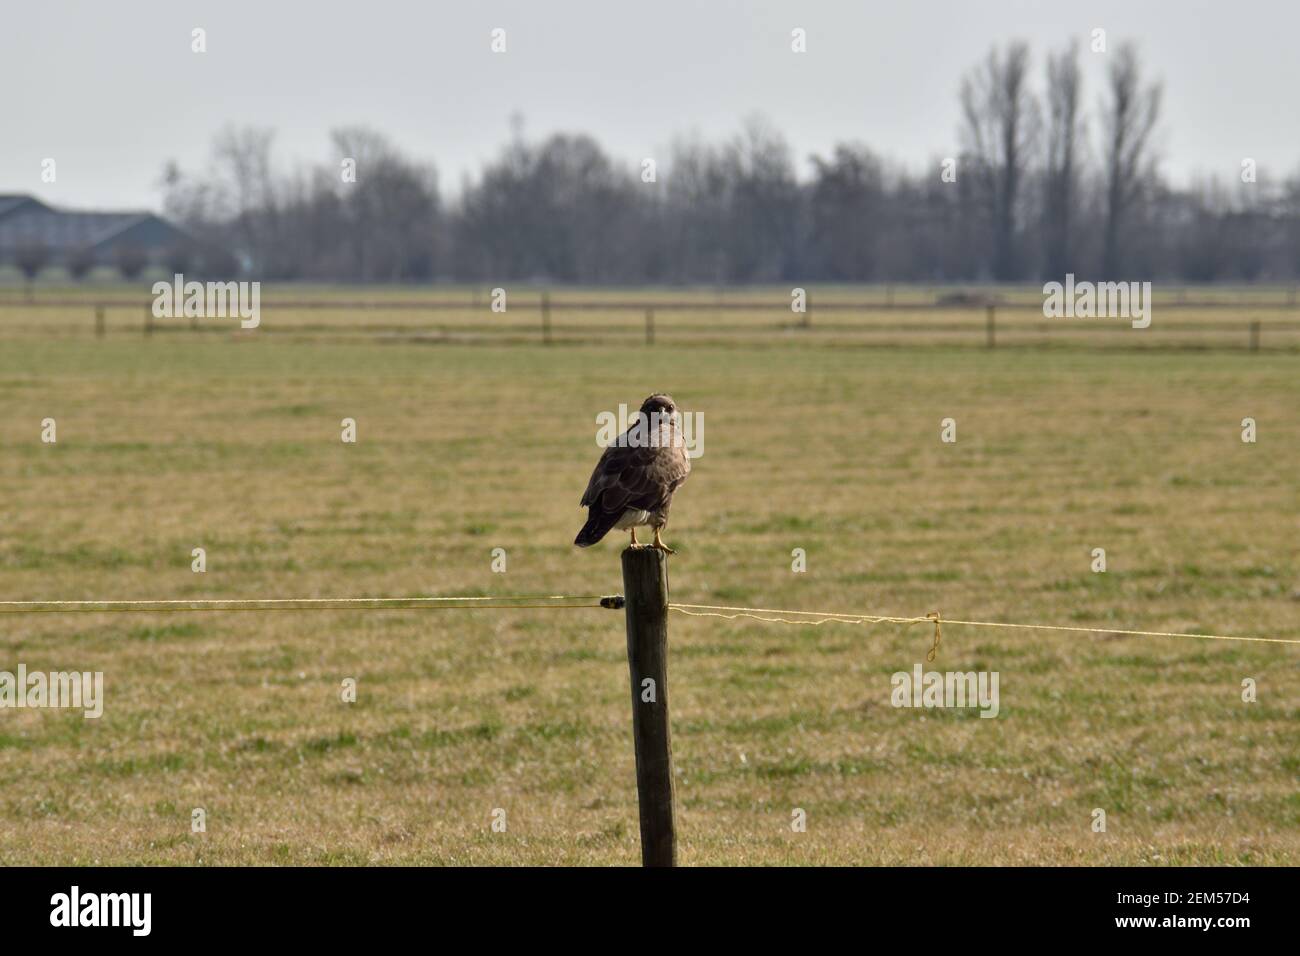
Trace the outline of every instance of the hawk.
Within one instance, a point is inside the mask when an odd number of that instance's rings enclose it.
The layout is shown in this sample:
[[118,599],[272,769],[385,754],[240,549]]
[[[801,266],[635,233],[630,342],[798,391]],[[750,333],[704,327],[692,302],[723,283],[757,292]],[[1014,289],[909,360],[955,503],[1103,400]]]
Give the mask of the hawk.
[[676,553],[663,543],[660,535],[667,522],[673,495],[690,473],[690,464],[681,430],[680,414],[672,398],[665,394],[655,394],[646,399],[635,422],[604,451],[591,477],[580,504],[588,509],[588,519],[573,542],[580,547],[587,547],[601,540],[611,528],[631,531],[631,547],[640,547],[636,537],[636,527],[649,525],[655,534],[651,547],[670,553]]

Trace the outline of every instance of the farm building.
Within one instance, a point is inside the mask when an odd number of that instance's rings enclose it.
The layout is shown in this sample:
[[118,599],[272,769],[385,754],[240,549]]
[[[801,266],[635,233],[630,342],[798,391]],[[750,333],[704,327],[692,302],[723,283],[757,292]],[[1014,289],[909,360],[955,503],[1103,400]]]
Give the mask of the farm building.
[[155,214],[147,212],[98,212],[58,209],[27,195],[0,194],[0,265],[35,265],[37,270],[48,265],[61,265],[76,273],[97,266],[120,267],[129,262],[138,263],[137,269],[150,264],[160,265],[192,248],[194,243],[188,234]]

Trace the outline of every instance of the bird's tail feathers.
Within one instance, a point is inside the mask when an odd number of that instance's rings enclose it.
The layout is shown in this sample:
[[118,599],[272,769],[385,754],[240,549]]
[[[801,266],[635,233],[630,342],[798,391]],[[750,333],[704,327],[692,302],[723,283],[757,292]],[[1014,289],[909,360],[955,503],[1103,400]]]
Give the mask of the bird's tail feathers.
[[575,539],[574,544],[579,547],[588,547],[600,541],[617,522],[622,514],[598,513],[589,510],[589,517]]

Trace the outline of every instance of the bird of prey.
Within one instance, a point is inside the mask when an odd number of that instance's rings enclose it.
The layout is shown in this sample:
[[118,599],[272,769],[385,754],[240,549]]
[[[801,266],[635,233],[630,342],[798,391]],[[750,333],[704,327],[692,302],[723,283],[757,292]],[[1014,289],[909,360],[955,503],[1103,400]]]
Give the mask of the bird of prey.
[[676,553],[660,540],[674,493],[690,473],[690,464],[681,430],[680,414],[672,398],[665,394],[655,394],[646,399],[637,418],[621,436],[604,451],[593,473],[580,505],[588,508],[588,519],[573,542],[580,547],[587,547],[601,540],[611,528],[631,531],[631,547],[641,547],[636,538],[636,527],[649,525],[655,537],[650,547],[670,553]]

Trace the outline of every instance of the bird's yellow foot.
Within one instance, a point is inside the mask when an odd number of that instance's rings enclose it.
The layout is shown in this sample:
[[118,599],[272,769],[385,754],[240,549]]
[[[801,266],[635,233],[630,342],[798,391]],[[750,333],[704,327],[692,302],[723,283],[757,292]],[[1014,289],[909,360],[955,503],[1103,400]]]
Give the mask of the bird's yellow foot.
[[647,546],[639,542],[638,543],[634,527],[631,532],[630,548],[642,548]]
[[677,553],[675,550],[667,546],[661,539],[659,531],[655,530],[654,539],[652,545],[651,545],[654,549],[663,551],[669,554],[673,554]]

